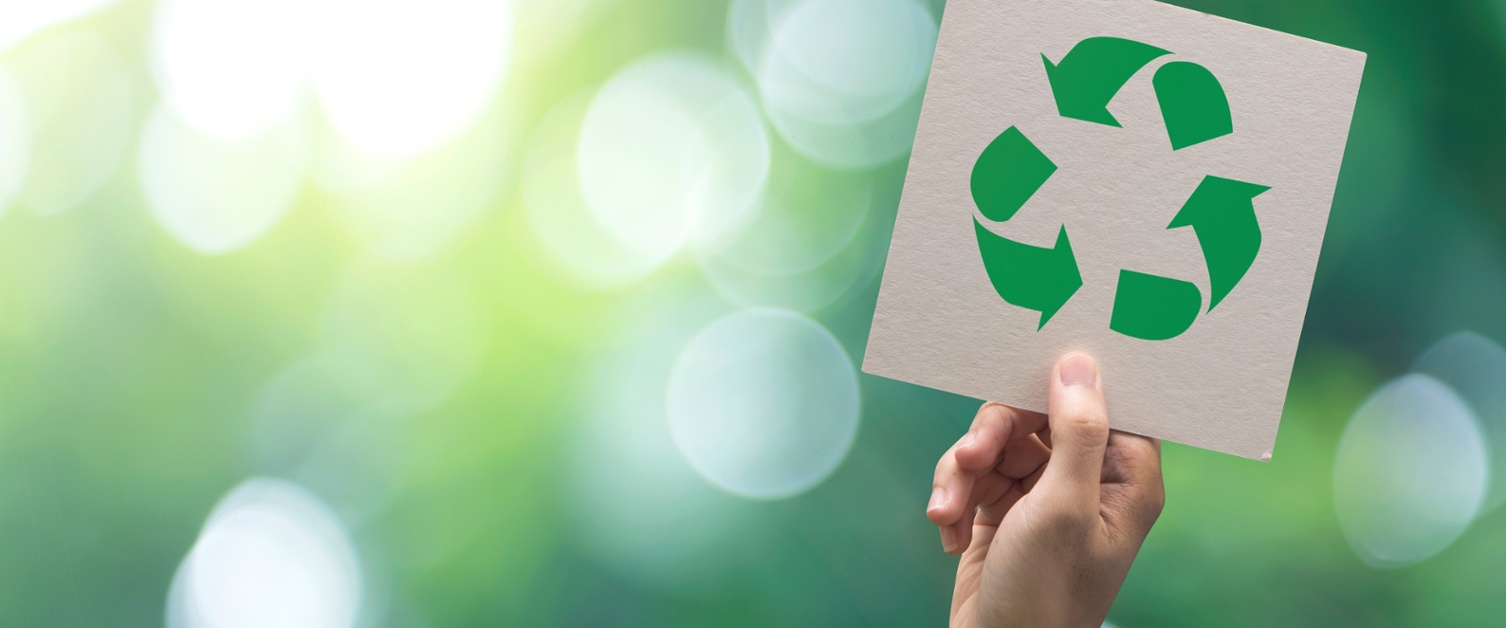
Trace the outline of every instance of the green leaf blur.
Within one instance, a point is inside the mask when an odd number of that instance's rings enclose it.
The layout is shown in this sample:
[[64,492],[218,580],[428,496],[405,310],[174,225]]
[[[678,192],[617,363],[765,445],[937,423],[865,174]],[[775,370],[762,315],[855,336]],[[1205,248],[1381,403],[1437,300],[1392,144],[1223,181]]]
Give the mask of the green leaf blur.
[[[364,626],[918,626],[945,622],[954,566],[923,514],[935,461],[969,424],[978,401],[858,373],[856,400],[824,400],[859,413],[850,446],[788,497],[747,498],[761,487],[709,481],[693,471],[661,424],[667,375],[682,346],[723,315],[759,306],[793,310],[824,328],[856,366],[861,361],[942,0],[874,0],[923,30],[892,27],[925,53],[916,67],[884,59],[883,73],[813,74],[806,55],[763,62],[738,25],[790,0],[513,0],[499,37],[508,47],[495,89],[476,95],[421,67],[385,101],[331,77],[349,59],[333,54],[257,117],[221,118],[212,102],[183,100],[179,121],[161,103],[167,70],[152,62],[161,6],[147,0],[122,0],[15,35],[0,29],[0,141],[19,142],[5,98],[20,93],[29,152],[17,159],[0,146],[0,286],[0,624],[19,626],[231,626],[172,617],[174,583],[224,497],[254,477],[302,486],[338,526],[357,562],[354,624]],[[1268,465],[1167,443],[1164,452],[1168,501],[1108,619],[1116,626],[1492,626],[1506,616],[1506,513],[1489,502],[1442,551],[1404,565],[1373,568],[1347,541],[1335,508],[1335,455],[1346,426],[1366,399],[1441,339],[1463,330],[1506,343],[1506,69],[1506,2],[1180,0],[1175,4],[1368,52],[1369,58],[1274,458]],[[610,247],[550,222],[592,219],[582,205],[577,151],[619,147],[614,136],[585,136],[607,86],[627,67],[647,68],[623,99],[682,88],[663,76],[717,76],[731,87],[705,128],[755,115],[767,144],[729,132],[730,152],[684,142],[738,168],[708,173],[717,204],[761,206],[766,211],[682,234],[639,223],[642,248],[613,259]],[[181,191],[176,186],[217,167],[194,124],[234,134],[272,119],[278,134],[226,163],[227,183]],[[404,108],[407,98],[464,123],[452,128],[421,120],[404,135],[361,115]],[[874,17],[792,50],[840,56],[854,28],[891,28]],[[214,198],[245,221],[173,223]],[[638,191],[664,164],[648,159],[632,177],[586,181]],[[841,84],[853,98],[833,112],[802,90]],[[757,190],[739,179],[745,157],[768,166]],[[1488,436],[1506,427],[1506,417],[1473,407]],[[616,422],[642,410],[664,434]],[[281,171],[285,145],[303,143],[293,166]],[[431,53],[396,41],[392,58]],[[459,96],[423,101],[427,85]],[[643,125],[678,121],[667,107]],[[796,368],[789,381],[826,381]]]

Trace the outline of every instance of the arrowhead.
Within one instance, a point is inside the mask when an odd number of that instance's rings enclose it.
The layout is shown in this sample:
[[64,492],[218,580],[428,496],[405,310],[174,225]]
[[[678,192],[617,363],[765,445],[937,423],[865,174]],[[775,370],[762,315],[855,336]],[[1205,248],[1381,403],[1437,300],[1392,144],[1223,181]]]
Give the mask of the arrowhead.
[[1058,286],[1046,302],[1038,326],[1039,331],[1082,285],[1082,280],[1064,225],[1060,229],[1052,253],[1054,259],[1051,266],[1058,274]]
[[1195,231],[1208,268],[1211,293],[1209,312],[1234,288],[1251,266],[1257,255],[1262,241],[1262,234],[1253,206],[1253,198],[1271,189],[1266,186],[1225,178],[1206,176],[1168,226],[1169,229],[1191,226]]
[[1029,246],[994,234],[975,218],[975,228],[985,269],[997,293],[1007,302],[1013,305],[1041,312],[1038,329],[1042,328],[1083,284],[1064,226],[1060,228],[1055,245],[1051,248]]
[[1052,63],[1043,53],[1042,58],[1060,116],[1116,127],[1122,126],[1107,110],[1107,105],[1129,79],[1153,59],[1169,53],[1165,50],[1127,39],[1107,37],[1095,37],[1081,40],[1057,63]]

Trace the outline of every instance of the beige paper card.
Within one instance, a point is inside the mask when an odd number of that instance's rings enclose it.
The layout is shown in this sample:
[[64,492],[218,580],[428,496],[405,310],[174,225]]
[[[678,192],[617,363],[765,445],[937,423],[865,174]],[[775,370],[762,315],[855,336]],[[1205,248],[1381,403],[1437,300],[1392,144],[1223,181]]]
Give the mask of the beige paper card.
[[870,373],[1035,410],[1045,410],[1048,372],[1057,358],[1071,349],[1095,355],[1103,369],[1112,427],[1251,458],[1270,460],[1365,59],[1359,52],[1146,0],[951,0],[947,4],[864,363]]

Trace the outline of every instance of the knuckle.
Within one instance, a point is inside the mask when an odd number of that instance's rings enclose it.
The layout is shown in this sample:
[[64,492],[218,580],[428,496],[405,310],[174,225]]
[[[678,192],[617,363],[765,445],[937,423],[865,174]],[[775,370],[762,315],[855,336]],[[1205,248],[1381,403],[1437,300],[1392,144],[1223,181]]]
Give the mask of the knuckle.
[[1098,442],[1106,442],[1109,434],[1109,428],[1106,413],[1101,407],[1079,407],[1067,415],[1064,420],[1070,432],[1083,438]]
[[932,481],[932,492],[945,489],[954,483],[953,480],[953,476],[938,469]]
[[1091,513],[1082,510],[1070,508],[1053,508],[1044,513],[1042,522],[1053,533],[1064,539],[1078,539],[1086,536],[1091,527],[1092,519]]
[[973,429],[987,426],[1000,424],[1006,420],[1009,409],[1004,405],[993,402],[985,402],[979,409],[973,424]]
[[954,452],[950,450],[941,456],[936,466],[933,478],[934,486],[938,487],[942,485],[955,474],[956,465]]

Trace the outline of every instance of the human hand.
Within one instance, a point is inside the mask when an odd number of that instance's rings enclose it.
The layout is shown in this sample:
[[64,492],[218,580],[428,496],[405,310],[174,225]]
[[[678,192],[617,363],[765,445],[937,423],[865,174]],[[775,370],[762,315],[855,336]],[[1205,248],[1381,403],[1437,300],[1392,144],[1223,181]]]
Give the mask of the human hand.
[[937,467],[927,517],[940,527],[944,551],[961,554],[951,609],[951,626],[976,627],[1013,626],[1101,626],[1139,548],[1165,503],[1158,440],[1109,430],[1101,377],[1094,361],[1082,353],[1068,354],[1052,369],[1047,416],[990,402],[981,407],[968,433],[943,455]]

